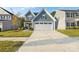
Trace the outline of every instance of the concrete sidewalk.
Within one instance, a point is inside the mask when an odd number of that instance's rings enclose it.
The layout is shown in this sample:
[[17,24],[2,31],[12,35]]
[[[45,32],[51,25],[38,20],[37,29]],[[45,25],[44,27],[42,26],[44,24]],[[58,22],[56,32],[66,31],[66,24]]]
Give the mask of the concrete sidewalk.
[[4,40],[13,41],[24,41],[28,40],[29,37],[0,37],[0,41],[6,41]]

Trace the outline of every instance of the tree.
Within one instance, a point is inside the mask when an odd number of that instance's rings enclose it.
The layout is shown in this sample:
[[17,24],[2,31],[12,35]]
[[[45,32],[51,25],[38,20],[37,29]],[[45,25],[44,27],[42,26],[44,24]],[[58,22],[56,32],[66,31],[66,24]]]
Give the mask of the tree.
[[19,17],[18,22],[19,22],[18,26],[19,24],[19,29],[23,29],[24,27],[24,20],[25,22],[24,17]]

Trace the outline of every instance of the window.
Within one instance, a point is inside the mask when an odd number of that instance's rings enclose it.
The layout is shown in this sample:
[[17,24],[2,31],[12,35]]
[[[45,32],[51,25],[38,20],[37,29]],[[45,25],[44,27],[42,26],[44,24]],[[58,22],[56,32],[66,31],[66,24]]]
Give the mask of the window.
[[71,23],[71,26],[75,26],[75,23]]
[[66,13],[66,17],[70,17],[70,13]]
[[41,18],[43,19],[47,19],[47,18],[46,14],[43,14]]
[[42,24],[44,23],[39,23]]
[[76,14],[77,17],[78,15],[78,13],[74,13]]
[[73,17],[73,13],[71,13],[71,17]]
[[5,17],[6,21],[8,18],[6,15]]
[[34,24],[38,24],[40,23],[36,23]]
[[70,26],[70,22],[69,24],[67,21],[66,26]]
[[11,18],[11,16],[5,16],[10,20]]
[[6,16],[1,16],[1,20],[2,18],[4,21],[5,17]]
[[46,24],[48,23],[43,23]]
[[30,20],[34,17],[31,15],[26,16],[28,17],[28,20]]
[[48,23],[51,24],[53,23]]

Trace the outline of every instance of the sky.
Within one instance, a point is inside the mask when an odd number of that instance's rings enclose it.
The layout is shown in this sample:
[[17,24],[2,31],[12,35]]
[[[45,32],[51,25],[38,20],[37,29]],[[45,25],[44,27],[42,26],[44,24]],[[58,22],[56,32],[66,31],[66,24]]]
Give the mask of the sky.
[[47,9],[48,12],[52,12],[56,10],[75,10],[79,9],[79,7],[2,7],[9,11],[15,14],[21,14],[19,15],[23,16],[30,10],[33,12],[39,12],[43,9],[45,9],[43,8]]

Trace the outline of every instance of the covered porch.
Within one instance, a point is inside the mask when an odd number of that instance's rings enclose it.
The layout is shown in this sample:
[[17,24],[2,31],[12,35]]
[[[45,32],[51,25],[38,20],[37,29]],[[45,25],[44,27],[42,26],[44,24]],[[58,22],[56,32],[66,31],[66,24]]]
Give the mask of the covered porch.
[[31,21],[28,21],[24,22],[24,27],[25,29],[29,29],[33,26],[32,25]]
[[79,20],[75,20],[77,21],[70,21],[66,22],[66,29],[79,29]]

